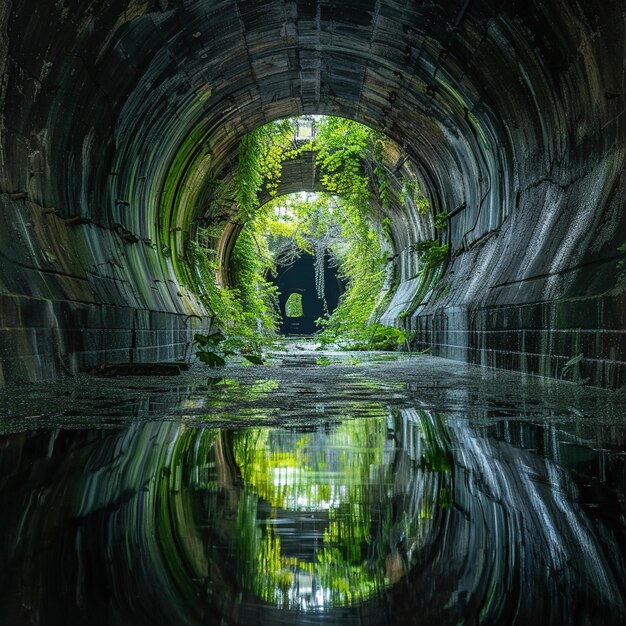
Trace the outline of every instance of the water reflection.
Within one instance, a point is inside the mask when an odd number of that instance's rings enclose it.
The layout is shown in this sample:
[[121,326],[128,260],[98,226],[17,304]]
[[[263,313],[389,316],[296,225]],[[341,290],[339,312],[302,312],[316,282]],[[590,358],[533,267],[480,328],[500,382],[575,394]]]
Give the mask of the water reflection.
[[203,428],[170,422],[137,423],[117,430],[60,430],[18,433],[0,438],[0,624],[192,624],[305,623],[329,619],[338,623],[406,623],[423,624],[492,623],[620,624],[624,622],[624,457],[600,451],[551,425],[494,418],[482,425],[416,408],[388,409],[386,418],[345,419],[307,427]]
[[[284,608],[304,610],[324,609],[354,604],[369,598],[387,585],[400,579],[407,572],[413,552],[419,549],[430,528],[440,500],[445,500],[450,488],[450,465],[442,461],[425,472],[399,471],[406,451],[397,447],[394,430],[384,421],[364,419],[344,422],[336,426],[318,427],[309,432],[282,430],[255,429],[234,434],[233,455],[241,477],[233,558],[239,560],[238,574],[241,586],[252,591],[263,600]],[[429,444],[420,438],[420,446],[435,454]],[[221,514],[218,502],[210,518]],[[419,475],[419,485],[413,484]]]

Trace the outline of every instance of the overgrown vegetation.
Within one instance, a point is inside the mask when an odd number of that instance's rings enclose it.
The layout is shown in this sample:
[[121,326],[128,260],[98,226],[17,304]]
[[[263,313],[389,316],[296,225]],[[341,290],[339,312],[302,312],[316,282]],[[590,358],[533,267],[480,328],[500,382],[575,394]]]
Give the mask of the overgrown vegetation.
[[[242,226],[231,261],[232,288],[219,288],[215,283],[216,264],[210,249],[194,242],[190,243],[188,250],[194,273],[190,281],[214,315],[213,327],[221,330],[216,345],[201,335],[197,337],[198,355],[206,361],[221,362],[201,353],[213,352],[222,358],[232,353],[260,356],[275,334],[278,322],[277,289],[265,278],[276,269],[277,256],[286,255],[313,254],[316,258],[317,277],[323,291],[323,258],[329,251],[347,287],[336,310],[318,322],[322,344],[334,343],[349,349],[394,349],[408,340],[407,332],[380,324],[380,316],[388,304],[392,275],[389,254],[393,249],[388,228],[390,222],[380,211],[389,211],[395,193],[401,203],[411,202],[422,215],[428,212],[428,203],[415,180],[406,180],[394,193],[384,161],[384,139],[382,135],[358,123],[342,118],[327,117],[316,121],[316,134],[307,142],[296,142],[294,120],[284,120],[267,125],[246,135],[240,145],[237,171],[233,179],[216,192],[215,198],[231,196],[240,208],[236,218]],[[313,150],[326,194],[304,194],[272,200],[259,208],[259,195],[264,189],[271,198],[277,195],[283,161]],[[447,256],[448,248],[439,237],[429,242],[419,242],[414,248],[424,272],[440,266]],[[434,226],[441,231],[447,224],[447,214],[437,214]]]
[[437,283],[449,254],[449,243],[441,244],[442,231],[448,228],[448,212],[442,212],[435,215],[434,224],[438,236],[434,240],[417,242],[413,244],[412,251],[418,255],[419,263],[418,275],[421,279],[420,285],[408,306],[400,315],[401,319],[408,318],[416,309],[428,292]]

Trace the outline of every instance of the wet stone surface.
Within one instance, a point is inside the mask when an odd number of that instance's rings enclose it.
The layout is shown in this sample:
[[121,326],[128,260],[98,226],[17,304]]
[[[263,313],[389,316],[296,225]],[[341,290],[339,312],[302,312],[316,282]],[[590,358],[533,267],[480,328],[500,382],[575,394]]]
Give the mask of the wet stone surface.
[[276,354],[268,366],[233,365],[213,370],[196,366],[176,377],[100,378],[86,375],[52,384],[6,388],[0,391],[0,623],[7,624],[375,624],[397,623],[428,624],[621,624],[626,622],[626,464],[626,394],[478,368],[425,356],[378,353],[321,353],[292,341],[290,351]]

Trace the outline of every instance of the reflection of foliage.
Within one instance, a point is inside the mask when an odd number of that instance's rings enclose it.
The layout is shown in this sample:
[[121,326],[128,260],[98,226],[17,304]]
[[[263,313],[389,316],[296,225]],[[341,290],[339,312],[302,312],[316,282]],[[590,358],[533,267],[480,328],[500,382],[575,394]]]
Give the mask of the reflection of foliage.
[[423,434],[424,440],[427,443],[424,458],[426,465],[431,471],[450,471],[452,467],[452,461],[451,444],[446,431],[442,426],[443,416],[433,416],[431,413],[421,412],[418,413],[420,429]]
[[[279,436],[279,432],[266,429],[251,429],[238,435],[234,443],[234,455],[243,480],[261,501],[272,506],[272,514],[261,527],[253,520],[238,516],[238,527],[246,556],[241,565],[241,579],[251,583],[251,588],[261,599],[294,609],[303,601],[296,591],[313,582],[324,598],[323,605],[347,605],[361,601],[375,593],[408,569],[412,552],[434,517],[437,507],[450,507],[450,496],[438,480],[432,483],[436,491],[421,493],[419,508],[413,516],[397,510],[390,498],[379,499],[381,492],[388,493],[398,479],[391,463],[387,424],[377,419],[344,422],[320,440],[318,432]],[[304,514],[327,512],[327,523],[314,560],[283,555],[280,518],[288,511],[300,511]],[[434,458],[432,465],[424,467],[423,472],[449,472],[446,453],[438,448],[446,439],[432,420],[426,418],[416,422],[423,426],[423,451]],[[256,546],[257,554],[248,556],[252,541]],[[250,506],[249,494],[244,501],[248,511]]]
[[[377,420],[363,420],[342,424],[333,434],[331,448],[317,444],[315,434],[303,434],[293,443],[291,439],[275,449],[277,441],[270,439],[270,431],[257,429],[242,433],[235,443],[235,454],[243,479],[253,487],[259,498],[270,503],[280,516],[280,510],[328,511],[328,525],[323,534],[323,542],[314,561],[282,556],[280,537],[273,523],[266,523],[255,562],[258,576],[253,588],[262,599],[284,605],[297,602],[296,598],[288,600],[287,591],[294,583],[294,577],[315,579],[331,604],[346,604],[364,599],[384,585],[383,568],[364,567],[370,538],[371,511],[377,504],[377,494],[364,491],[363,486],[369,484],[371,471],[381,474],[387,425]],[[359,462],[355,463],[355,456],[347,451],[352,447],[356,450]],[[337,450],[342,451],[336,459]],[[383,480],[392,480],[392,475]]]
[[[237,593],[252,593],[263,601],[283,607],[300,609],[349,605],[360,602],[400,579],[419,559],[441,512],[453,506],[452,462],[449,439],[441,415],[406,409],[390,415],[388,419],[347,420],[336,426],[325,425],[313,431],[258,428],[235,431],[200,429],[180,426],[167,449],[167,458],[156,480],[154,532],[160,549],[145,558],[158,559],[191,606],[197,605],[199,586],[190,581],[206,581],[208,589],[202,593],[220,593],[220,604],[237,602]],[[315,516],[317,543],[314,550],[296,554],[285,549],[285,519],[290,515],[300,523]],[[305,586],[315,587],[324,599],[306,597]],[[243,395],[249,386],[225,381]]]

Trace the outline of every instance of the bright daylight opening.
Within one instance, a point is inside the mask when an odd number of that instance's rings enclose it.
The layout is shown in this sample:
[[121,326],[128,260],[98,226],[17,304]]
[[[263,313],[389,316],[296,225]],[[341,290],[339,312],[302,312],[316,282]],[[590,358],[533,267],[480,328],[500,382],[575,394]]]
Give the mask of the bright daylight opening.
[[291,293],[287,299],[285,306],[285,316],[292,318],[299,318],[304,315],[303,311],[302,300],[302,294],[294,292],[295,293]]
[[[381,320],[398,282],[395,242],[391,226],[391,213],[408,205],[427,221],[431,210],[415,176],[402,169],[401,149],[382,134],[346,118],[316,116],[274,121],[242,137],[235,175],[215,188],[211,205],[219,208],[235,201],[239,213],[229,220],[237,226],[236,242],[227,261],[230,284],[212,285],[213,273],[219,269],[212,254],[211,239],[225,228],[223,223],[199,232],[208,245],[193,244],[196,291],[204,295],[208,309],[214,312],[213,328],[219,328],[220,350],[258,356],[280,335],[314,336],[319,343],[345,349],[398,349],[410,340],[410,330],[384,324]],[[436,218],[430,239],[415,242],[413,251],[420,264],[416,271],[426,289],[432,288],[447,257],[448,245],[442,241],[446,225],[445,214]],[[293,316],[289,296],[298,293],[303,314]],[[200,358],[208,348],[201,337],[198,351]]]

